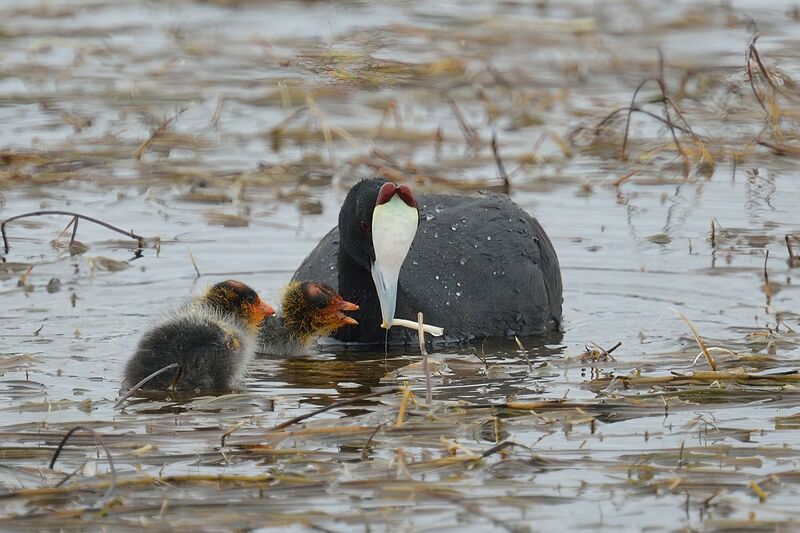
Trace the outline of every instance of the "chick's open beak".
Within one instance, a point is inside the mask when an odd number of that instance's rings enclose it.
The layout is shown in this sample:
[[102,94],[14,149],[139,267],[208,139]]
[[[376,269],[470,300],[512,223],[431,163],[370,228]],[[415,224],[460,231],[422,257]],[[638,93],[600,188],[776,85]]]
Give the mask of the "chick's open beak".
[[332,308],[335,319],[338,322],[337,327],[341,327],[347,325],[356,325],[359,323],[354,319],[344,314],[347,311],[355,311],[359,310],[359,306],[353,303],[346,301],[340,297],[336,297],[329,307]]
[[351,317],[344,315],[342,315],[340,322],[342,326],[347,325],[358,325],[357,321]]
[[374,209],[372,221],[372,236],[375,259],[371,266],[371,272],[380,303],[383,322],[380,327],[390,329],[395,314],[399,273],[410,248],[417,230],[419,214],[409,188],[397,188],[393,183],[386,183],[382,187],[378,197],[378,204]]

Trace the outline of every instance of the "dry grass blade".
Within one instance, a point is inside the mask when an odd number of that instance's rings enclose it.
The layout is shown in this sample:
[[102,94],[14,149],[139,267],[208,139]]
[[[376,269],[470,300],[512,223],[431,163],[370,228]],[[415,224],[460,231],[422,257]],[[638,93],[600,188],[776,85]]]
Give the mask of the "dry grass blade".
[[[688,179],[690,168],[689,158],[678,137],[676,131],[690,135],[698,146],[704,163],[713,164],[713,158],[700,137],[696,135],[675,103],[668,97],[664,69],[664,61],[663,54],[659,50],[659,72],[657,76],[643,80],[634,91],[629,106],[614,110],[595,126],[595,135],[620,112],[627,111],[626,120],[620,154],[620,159],[627,160],[627,150],[629,139],[632,114],[636,112],[645,114],[663,123],[670,131],[672,138],[683,164],[684,177]],[[636,106],[636,100],[640,92],[650,82],[655,82],[662,96],[657,102],[662,103],[663,117],[642,109]],[[684,125],[680,126],[673,122],[670,110],[672,110]]]
[[716,371],[717,368],[714,360],[695,327],[688,318],[676,309],[670,308],[686,323],[695,339],[702,351],[708,363],[712,370]]
[[[632,95],[631,102],[627,109],[628,110],[620,155],[623,160],[627,158],[627,147],[632,113],[635,108],[635,102],[638,94],[645,85],[652,80],[650,79],[644,79],[637,87]],[[671,128],[671,124],[668,117],[666,117],[662,120]]]
[[451,97],[448,102],[457,120],[465,139],[465,140],[470,147],[475,148],[481,146],[482,142],[480,136],[475,128],[470,125],[466,120],[456,102]]
[[401,390],[401,387],[392,387],[388,388],[333,403],[329,405],[290,419],[283,422],[272,427],[270,431],[278,431],[302,421],[317,415],[337,408],[355,403],[367,399],[397,392]]
[[411,392],[410,387],[406,383],[402,389],[402,396],[399,407],[398,412],[396,423],[396,427],[403,427],[404,417],[408,402],[410,398]]
[[78,217],[74,217],[73,220],[73,224],[72,231],[69,244],[71,248],[73,246],[76,240],[76,236],[78,227],[79,219]]
[[710,241],[711,247],[712,249],[716,247],[716,230],[715,219],[712,219],[710,223]]
[[530,411],[552,409],[557,410],[581,408],[584,409],[591,408],[593,404],[585,402],[572,402],[558,399],[560,400],[519,401],[511,401],[496,403],[479,403],[462,405],[461,408],[466,409],[504,409]]
[[[797,102],[798,96],[786,90],[787,86],[796,86],[793,81],[781,73],[772,74],[765,65],[756,46],[760,35],[755,33],[746,46],[745,63],[748,80],[751,90],[757,102],[765,114],[765,126],[752,143],[769,147],[773,153],[780,155],[797,155],[797,149],[791,146],[772,143],[761,140],[762,134],[766,131],[771,131],[774,136],[783,136],[778,123],[785,114],[778,106],[778,94],[793,102]],[[766,85],[766,95],[759,92],[756,82],[756,74]]]
[[585,361],[598,362],[617,361],[611,354],[621,346],[623,342],[619,341],[613,346],[607,350],[595,342],[591,342],[585,346],[585,352],[580,355],[580,360]]
[[634,176],[640,173],[642,169],[635,169],[626,173],[615,180],[612,184],[613,187],[617,188]]
[[494,159],[500,176],[504,184],[504,194],[510,194],[511,190],[509,174],[507,173],[502,160],[500,156],[499,151],[496,132],[493,132],[492,137],[491,146]]
[[368,456],[368,449],[377,433],[378,433],[383,426],[383,424],[378,424],[367,440],[362,448],[361,457],[362,461],[367,460]]
[[239,421],[221,435],[220,440],[220,446],[225,446],[225,440],[234,432],[245,425],[246,421]]
[[28,285],[28,281],[32,272],[33,266],[34,265],[30,265],[20,277],[17,282],[17,286],[20,287],[25,287]]
[[755,34],[746,47],[745,62],[747,75],[751,90],[759,105],[765,113],[770,114],[764,102],[755,85],[755,81],[753,73],[753,69],[751,61],[753,57],[753,52],[755,45],[755,41],[760,37]]
[[658,52],[659,56],[659,72],[658,76],[655,80],[657,83],[661,92],[663,108],[665,118],[670,124],[669,128],[674,142],[683,162],[684,168],[684,177],[688,179],[690,167],[689,159],[679,141],[670,116],[670,105],[680,117],[680,113],[668,97],[666,87],[666,83],[664,75],[664,59],[663,54],[659,48]]
[[[73,217],[70,221],[59,234],[58,234],[54,240],[56,244],[66,231],[72,227],[77,225],[78,217]],[[70,244],[74,242],[76,236],[77,228],[78,227],[74,227],[71,235]]]
[[163,134],[171,124],[177,120],[187,109],[185,107],[177,110],[173,115],[162,120],[160,124],[154,129],[149,137],[139,145],[133,156],[137,161],[141,159],[143,155],[158,136]]
[[759,501],[763,503],[767,500],[767,495],[763,489],[759,485],[755,480],[749,480],[748,483],[748,487],[756,494],[759,499]]
[[426,402],[429,409],[432,407],[432,393],[430,369],[428,354],[425,346],[423,313],[419,312],[417,317],[418,319],[418,334],[420,350],[423,358],[423,362],[426,385]]
[[764,291],[766,298],[766,303],[768,307],[770,304],[772,294],[770,285],[769,280],[768,270],[767,266],[769,257],[769,248],[765,252],[765,256],[763,268]]
[[483,452],[480,456],[480,458],[486,458],[507,448],[514,447],[521,447],[529,450],[531,449],[527,446],[519,444],[513,441],[508,441],[508,440],[499,443]]
[[775,86],[769,74],[762,61],[755,45],[761,35],[755,34],[749,42],[746,49],[746,68],[751,89],[757,101],[768,117],[772,115],[763,98],[759,93],[755,85],[755,81],[753,73],[753,68],[751,60],[755,60],[763,78],[770,86],[774,92]]
[[[173,475],[163,475],[156,477],[148,475],[116,481],[81,484],[79,488],[84,491],[94,491],[112,488],[119,489],[123,487],[143,487],[155,485],[168,486],[174,484],[191,485],[195,484],[214,483],[258,484],[271,481],[275,478],[270,474],[257,474],[253,475],[235,474],[177,474]],[[56,495],[74,492],[76,488],[70,487],[59,486],[30,489],[21,489],[11,492],[3,493],[0,498],[29,497]]]
[[200,278],[201,276],[201,272],[200,272],[195,259],[190,249],[188,247],[187,249],[188,253],[192,264],[196,274],[195,280]]
[[527,351],[517,336],[515,336],[514,339],[517,345],[521,351],[526,361],[528,369],[528,371],[532,371],[532,365]]
[[785,240],[788,256],[788,262],[790,267],[795,267],[797,263],[796,262],[796,257],[792,248],[791,239],[795,236],[788,234],[785,235]]

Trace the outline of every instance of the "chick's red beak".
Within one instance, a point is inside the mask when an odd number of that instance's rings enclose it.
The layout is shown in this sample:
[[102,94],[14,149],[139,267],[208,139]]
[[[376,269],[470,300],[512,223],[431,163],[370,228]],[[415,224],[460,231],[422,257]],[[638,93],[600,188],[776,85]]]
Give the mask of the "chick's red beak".
[[274,309],[270,306],[261,300],[259,300],[258,305],[258,307],[259,311],[263,313],[264,317],[273,316],[275,313]]
[[357,321],[351,317],[344,315],[342,315],[341,323],[340,321],[341,326],[348,325],[358,325]]
[[359,310],[359,306],[353,303],[347,301],[337,296],[331,303],[330,307],[334,311],[334,315],[338,323],[337,327],[341,327],[345,325],[356,325],[359,323],[354,319],[344,314],[347,311],[355,311]]
[[359,310],[359,306],[353,303],[340,299],[336,302],[337,310],[342,311],[355,311]]
[[274,309],[259,298],[259,299],[250,306],[250,320],[252,324],[256,325],[260,324],[263,319],[270,316],[273,316],[275,313]]

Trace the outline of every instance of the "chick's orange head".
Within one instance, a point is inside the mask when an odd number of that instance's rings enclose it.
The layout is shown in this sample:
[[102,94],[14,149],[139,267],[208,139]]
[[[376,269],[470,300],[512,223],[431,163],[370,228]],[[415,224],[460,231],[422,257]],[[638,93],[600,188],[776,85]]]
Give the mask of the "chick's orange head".
[[261,300],[254,290],[244,283],[234,280],[226,280],[211,287],[205,296],[208,303],[223,313],[235,315],[251,326],[258,326],[265,317],[274,315],[274,309]]

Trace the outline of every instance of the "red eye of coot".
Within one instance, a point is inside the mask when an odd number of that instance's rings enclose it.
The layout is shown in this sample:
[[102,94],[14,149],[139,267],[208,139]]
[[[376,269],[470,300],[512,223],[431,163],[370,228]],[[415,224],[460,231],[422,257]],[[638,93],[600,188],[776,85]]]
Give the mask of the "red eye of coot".
[[405,204],[416,209],[417,205],[415,197],[413,193],[409,187],[405,185],[402,185],[396,188],[396,193],[401,199]]
[[370,229],[369,225],[365,221],[361,221],[360,224],[360,228],[363,233],[369,233]]

